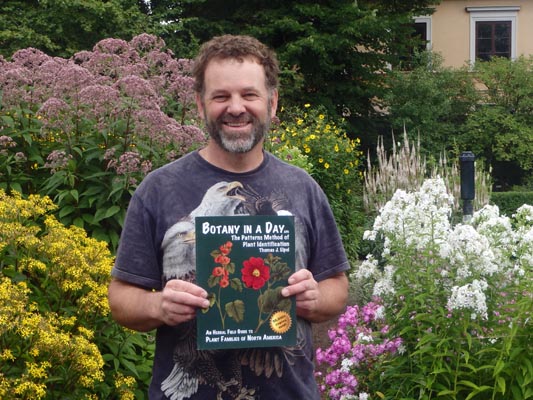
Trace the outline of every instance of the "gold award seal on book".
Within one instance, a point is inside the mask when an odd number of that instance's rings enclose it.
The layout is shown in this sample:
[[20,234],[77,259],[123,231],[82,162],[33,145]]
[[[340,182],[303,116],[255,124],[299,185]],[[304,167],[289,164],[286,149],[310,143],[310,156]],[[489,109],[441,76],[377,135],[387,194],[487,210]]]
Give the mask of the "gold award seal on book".
[[292,324],[292,320],[290,316],[287,312],[283,311],[277,311],[271,316],[270,321],[270,326],[272,330],[276,333],[281,334],[286,333],[290,328]]

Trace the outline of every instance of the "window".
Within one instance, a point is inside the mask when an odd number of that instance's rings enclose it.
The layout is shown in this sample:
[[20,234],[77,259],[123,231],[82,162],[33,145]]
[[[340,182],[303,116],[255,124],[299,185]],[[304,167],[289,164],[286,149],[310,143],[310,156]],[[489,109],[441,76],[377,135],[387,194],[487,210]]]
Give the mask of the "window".
[[411,37],[412,41],[405,54],[400,56],[402,64],[400,68],[403,70],[412,70],[415,57],[415,55],[431,49],[431,17],[416,17],[409,26],[412,30]]
[[466,9],[470,14],[470,60],[473,65],[476,59],[487,60],[494,56],[506,57],[513,59],[516,57],[516,37],[519,6],[495,6],[491,7],[467,7]]
[[422,50],[431,50],[431,17],[414,17],[414,22],[415,36],[417,36],[426,43],[424,48],[419,49]]
[[512,26],[510,21],[476,21],[476,47],[475,51],[476,59],[488,60],[493,56],[511,58],[511,30]]

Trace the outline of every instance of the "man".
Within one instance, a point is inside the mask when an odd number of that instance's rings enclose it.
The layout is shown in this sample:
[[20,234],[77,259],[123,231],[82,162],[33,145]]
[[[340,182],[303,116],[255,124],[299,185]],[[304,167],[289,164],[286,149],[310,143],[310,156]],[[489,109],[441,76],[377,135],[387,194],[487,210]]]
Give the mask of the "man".
[[[196,101],[210,137],[207,146],[153,172],[141,183],[130,202],[109,290],[109,300],[113,316],[122,325],[142,332],[157,328],[155,361],[149,395],[151,399],[320,399],[314,378],[311,322],[325,321],[339,314],[346,306],[348,282],[345,273],[349,265],[326,197],[316,183],[302,170],[284,163],[262,148],[278,103],[278,63],[273,52],[257,40],[246,36],[225,35],[215,38],[203,45],[196,60],[193,73],[196,80]],[[298,346],[288,348],[211,351],[196,351],[195,330],[196,310],[209,307],[206,291],[195,284],[195,258],[190,239],[196,216],[277,213],[292,213],[298,226],[296,263],[297,269],[282,292],[283,297],[295,296],[298,321]]]

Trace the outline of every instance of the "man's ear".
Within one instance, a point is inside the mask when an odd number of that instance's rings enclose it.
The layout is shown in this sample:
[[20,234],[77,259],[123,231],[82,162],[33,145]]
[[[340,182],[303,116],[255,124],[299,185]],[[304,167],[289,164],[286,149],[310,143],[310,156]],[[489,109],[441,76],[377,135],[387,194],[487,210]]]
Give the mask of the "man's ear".
[[276,115],[276,114],[278,103],[278,91],[277,89],[273,89],[272,91],[271,98],[271,105],[270,103],[271,111],[271,117],[277,116]]
[[201,118],[204,118],[204,109],[203,104],[202,97],[200,93],[196,93],[195,98],[198,112],[198,116]]

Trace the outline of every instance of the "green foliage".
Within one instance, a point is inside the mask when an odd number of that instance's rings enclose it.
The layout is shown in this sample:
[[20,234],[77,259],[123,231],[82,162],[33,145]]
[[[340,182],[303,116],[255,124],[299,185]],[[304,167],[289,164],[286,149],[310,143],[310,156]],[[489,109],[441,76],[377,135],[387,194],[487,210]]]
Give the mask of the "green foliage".
[[399,131],[407,131],[413,141],[418,136],[424,137],[421,143],[423,153],[432,155],[436,158],[441,152],[452,149],[454,139],[457,135],[458,131],[465,123],[473,104],[477,102],[479,96],[469,73],[466,69],[453,69],[444,67],[442,58],[438,54],[424,52],[419,55],[415,68],[407,72],[399,70],[394,70],[385,77],[385,83],[391,89],[384,95],[384,105],[388,111],[392,129]]
[[484,87],[483,97],[475,112],[470,114],[459,140],[464,146],[469,146],[480,154],[490,163],[497,161],[514,162],[526,173],[533,171],[533,160],[531,156],[533,152],[533,55],[528,58],[521,57],[513,61],[497,57],[489,62],[480,62],[476,64],[475,75],[479,85]]
[[102,398],[143,399],[151,376],[151,361],[153,346],[142,335],[125,330],[111,320],[107,298],[107,290],[113,259],[105,243],[89,238],[83,230],[75,226],[67,228],[49,214],[55,207],[49,198],[32,195],[25,201],[16,191],[11,197],[0,191],[0,397],[23,399],[57,399],[67,395],[77,399]]
[[147,29],[148,23],[147,16],[142,13],[137,2],[118,0],[87,0],[83,1],[73,0],[30,0],[5,0],[0,5],[0,54],[7,58],[17,50],[28,47],[37,48],[52,55],[68,57],[81,50],[90,50],[98,41],[108,37],[119,37],[128,40]]
[[13,62],[5,63],[0,75],[0,174],[0,188],[18,191],[25,194],[37,193],[50,196],[59,207],[56,215],[63,224],[80,226],[95,237],[108,242],[112,248],[116,247],[129,200],[136,186],[149,171],[177,158],[205,140],[205,135],[194,125],[192,79],[188,74],[189,60],[176,60],[164,48],[164,42],[150,35],[139,35],[128,42],[108,38],[95,46],[95,51],[78,53],[71,59],[53,58],[32,49],[17,51]]
[[389,89],[383,97],[388,119],[394,129],[407,131],[411,139],[421,136],[421,150],[424,154],[437,159],[443,151],[452,155],[458,151],[470,151],[491,170],[496,187],[504,186],[508,187],[515,183],[525,182],[529,173],[533,170],[532,152],[533,132],[533,84],[532,71],[533,57],[521,57],[514,61],[496,58],[488,62],[478,62],[472,72],[470,68],[451,69],[443,67],[440,56],[432,53],[421,53],[415,68],[408,72],[394,70],[384,78]]
[[193,56],[196,52],[198,44],[220,34],[249,34],[263,41],[275,49],[282,65],[281,101],[286,105],[298,105],[303,98],[314,104],[325,106],[330,114],[343,112],[361,118],[373,112],[372,99],[381,93],[381,77],[374,71],[386,69],[387,65],[397,65],[406,47],[411,44],[411,23],[413,15],[431,14],[430,6],[440,1],[420,0],[403,3],[394,0],[370,1],[356,1],[348,0],[319,2],[307,0],[290,1],[278,0],[269,1],[257,0],[244,2],[235,0],[191,0],[179,3],[164,0],[152,2],[154,23],[158,21],[170,21],[180,28],[161,34],[170,47],[178,54]]
[[362,154],[359,148],[359,139],[349,139],[342,122],[330,118],[322,108],[314,108],[307,104],[302,109],[296,108],[283,110],[280,115],[280,124],[272,130],[267,148],[275,154],[286,154],[296,148],[306,157],[306,161],[312,168],[308,170],[323,189],[330,202],[334,214],[349,258],[354,261],[358,259],[358,252],[361,240],[363,227],[361,168],[361,160]]
[[511,191],[507,192],[494,192],[491,196],[491,204],[498,206],[501,214],[504,215],[511,216],[516,213],[517,209],[524,204],[533,205],[533,192],[521,191]]

